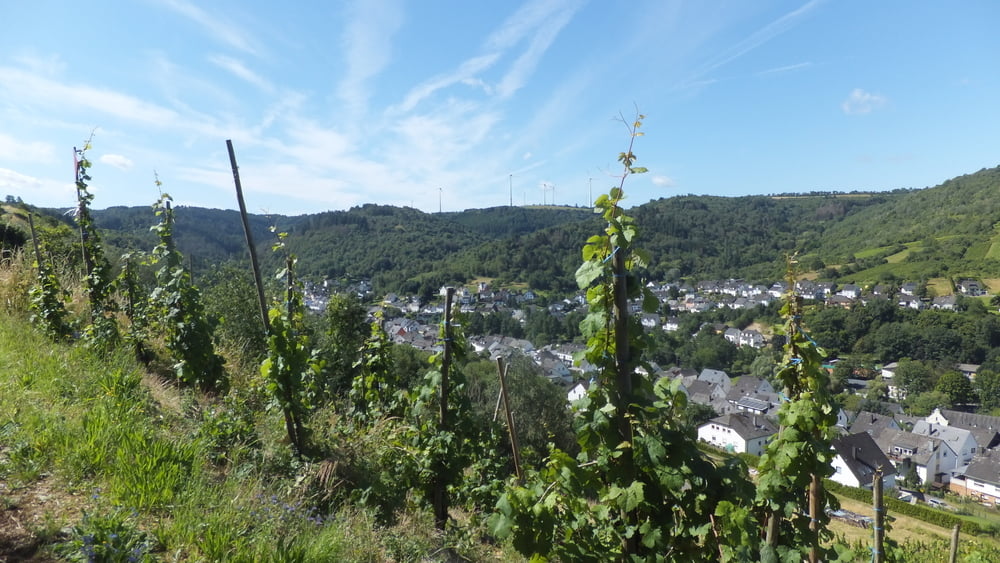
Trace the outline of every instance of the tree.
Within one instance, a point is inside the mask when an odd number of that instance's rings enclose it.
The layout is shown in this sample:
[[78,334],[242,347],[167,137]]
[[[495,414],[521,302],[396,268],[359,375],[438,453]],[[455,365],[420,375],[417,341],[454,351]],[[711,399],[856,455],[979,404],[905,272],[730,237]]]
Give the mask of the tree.
[[976,373],[975,386],[979,398],[981,410],[987,412],[1000,408],[1000,372],[987,369],[981,369]]
[[888,399],[888,385],[880,374],[869,383],[865,396],[866,403],[880,402]]
[[681,346],[677,353],[678,359],[682,365],[698,370],[706,368],[719,369],[725,369],[730,367],[737,352],[737,346],[727,340],[721,335],[715,333],[710,327],[706,327],[693,338]]
[[360,358],[362,346],[370,332],[368,325],[365,321],[367,312],[358,299],[352,294],[337,293],[330,296],[325,312],[323,336],[319,346],[324,363],[324,377],[317,392],[322,401],[347,387],[357,374],[355,366]]
[[972,402],[974,395],[974,391],[973,386],[969,378],[957,371],[948,371],[940,376],[936,385],[934,391],[942,393],[947,396],[951,405],[962,405]]
[[[564,451],[575,452],[576,446],[573,433],[571,412],[566,408],[566,390],[547,380],[531,359],[520,354],[509,357],[506,381],[519,442],[526,455],[526,462],[540,459],[548,452],[549,443]],[[496,362],[487,360],[476,360],[461,367],[467,378],[466,391],[472,405],[472,418],[476,420],[493,420],[499,394],[499,381]]]
[[952,405],[949,397],[944,393],[936,390],[921,393],[907,400],[908,412],[911,416],[915,416],[922,417],[931,414],[935,408],[950,408]]
[[930,366],[923,362],[906,358],[900,360],[894,374],[893,381],[896,387],[900,388],[904,397],[912,397],[930,391],[934,388],[934,373]]

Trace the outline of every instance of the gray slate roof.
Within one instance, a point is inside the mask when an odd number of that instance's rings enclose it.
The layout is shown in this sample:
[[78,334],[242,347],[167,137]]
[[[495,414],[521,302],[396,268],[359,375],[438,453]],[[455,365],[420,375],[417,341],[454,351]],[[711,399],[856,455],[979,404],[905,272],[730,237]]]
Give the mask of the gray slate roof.
[[895,475],[896,471],[894,466],[869,433],[861,432],[836,438],[831,442],[834,448],[862,486],[872,484],[875,469],[881,468],[884,475]]
[[713,418],[710,422],[731,428],[742,438],[747,441],[776,434],[778,429],[770,420],[763,416],[755,416],[742,413],[732,413]]
[[859,411],[850,425],[849,430],[849,434],[856,434],[860,432],[864,432],[876,437],[884,428],[899,428],[892,416],[885,415],[874,413],[867,411]]
[[974,457],[970,463],[965,473],[965,477],[996,485],[1000,485],[1000,456],[987,454]]

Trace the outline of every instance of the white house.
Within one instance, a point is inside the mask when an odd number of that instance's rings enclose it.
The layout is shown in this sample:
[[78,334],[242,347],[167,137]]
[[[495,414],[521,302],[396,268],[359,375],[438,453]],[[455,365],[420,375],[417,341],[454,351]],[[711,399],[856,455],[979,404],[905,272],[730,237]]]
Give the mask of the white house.
[[881,374],[882,379],[887,383],[888,389],[888,396],[892,399],[899,401],[905,400],[905,392],[893,382],[895,372],[899,366],[897,362],[891,362],[882,367]]
[[912,433],[942,439],[958,456],[957,466],[969,464],[977,452],[978,446],[975,438],[969,430],[932,423],[925,420],[920,420],[915,423],[912,429]]
[[979,449],[977,453],[987,449],[991,449],[1000,445],[1000,417],[943,409],[937,408],[925,420],[930,423],[966,429],[970,431],[976,440]]
[[942,439],[886,428],[874,437],[880,448],[895,465],[897,474],[901,480],[914,473],[921,484],[948,483],[953,469],[957,466],[958,456]]
[[891,489],[896,487],[896,471],[895,467],[871,436],[866,431],[834,439],[831,444],[837,453],[832,463],[835,473],[830,479],[847,486],[871,489],[873,484],[875,472],[881,468],[883,489]]
[[949,490],[958,494],[972,497],[982,502],[989,503],[1000,507],[1000,459],[995,455],[986,454],[975,457],[968,467],[963,475],[956,475],[949,485]]
[[765,417],[738,413],[731,413],[710,420],[698,428],[698,439],[718,447],[734,453],[749,453],[758,456],[762,454],[766,445],[777,432],[777,427]]

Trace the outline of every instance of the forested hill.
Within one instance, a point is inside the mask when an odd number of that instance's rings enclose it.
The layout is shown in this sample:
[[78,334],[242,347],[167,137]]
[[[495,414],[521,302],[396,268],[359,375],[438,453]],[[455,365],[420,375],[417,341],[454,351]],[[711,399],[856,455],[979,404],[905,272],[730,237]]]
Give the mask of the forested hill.
[[[955,178],[933,188],[876,193],[818,194],[737,197],[681,196],[661,199],[631,208],[640,228],[641,244],[653,257],[648,274],[654,279],[739,277],[754,280],[774,279],[782,275],[784,255],[797,251],[805,268],[837,281],[874,281],[885,278],[922,279],[939,276],[1000,276],[1000,167]],[[501,207],[444,213],[425,213],[414,209],[370,204],[342,211],[295,216],[250,216],[266,267],[277,265],[269,249],[274,236],[267,232],[270,224],[289,232],[288,247],[298,255],[300,272],[304,276],[371,278],[379,291],[433,292],[442,284],[489,278],[504,283],[523,283],[540,290],[573,290],[573,273],[580,261],[580,248],[602,225],[589,208]],[[242,229],[237,212],[185,207],[178,209],[176,234],[182,252],[192,257],[196,268],[230,259],[245,260]],[[152,248],[153,240],[148,228],[156,221],[149,207],[115,208],[94,212],[108,242],[119,248]]]
[[[378,289],[428,294],[435,292],[445,283],[463,282],[485,273],[484,269],[455,258],[467,255],[469,251],[498,242],[502,248],[501,260],[521,250],[526,243],[525,238],[546,230],[554,225],[578,223],[583,220],[595,221],[589,210],[570,208],[517,208],[501,207],[466,211],[459,213],[429,214],[413,209],[369,204],[346,211],[304,216],[290,229],[289,248],[298,255],[302,273],[335,278],[346,276],[356,278],[370,278]],[[509,272],[490,269],[489,275],[494,278]]]

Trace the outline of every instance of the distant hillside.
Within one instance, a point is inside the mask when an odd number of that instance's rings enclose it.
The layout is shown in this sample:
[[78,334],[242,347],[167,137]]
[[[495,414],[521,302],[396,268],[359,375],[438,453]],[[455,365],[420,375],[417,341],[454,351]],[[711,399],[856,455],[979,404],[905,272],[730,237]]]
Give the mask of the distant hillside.
[[485,272],[456,259],[474,249],[499,242],[508,249],[501,257],[520,250],[525,243],[520,237],[529,236],[551,225],[570,224],[592,216],[589,210],[499,207],[444,214],[429,214],[413,209],[369,204],[346,211],[324,213],[300,217],[289,233],[289,249],[298,255],[303,273],[334,278],[344,277],[371,278],[377,288],[417,293],[436,292],[443,283],[463,282]]
[[886,276],[914,279],[942,276],[953,277],[994,277],[1000,275],[1000,196],[1000,166],[958,177],[931,188],[910,191],[881,205],[868,208],[830,227],[816,252],[826,263],[841,265],[841,277],[875,280]]
[[[650,202],[631,209],[640,227],[641,244],[654,258],[646,274],[657,280],[716,278],[775,279],[783,274],[785,254],[798,253],[802,268],[834,281],[866,281],[968,277],[1000,277],[1000,167],[955,178],[933,188],[876,193],[796,194],[739,197],[679,196]],[[277,268],[277,259],[271,255],[269,225],[289,233],[288,248],[299,256],[300,275],[333,278],[371,278],[380,292],[397,291],[430,294],[443,284],[483,278],[560,292],[572,290],[583,242],[602,227],[599,217],[586,208],[504,207],[431,214],[414,209],[370,204],[346,210],[290,217],[251,215],[251,223],[265,268]],[[181,206],[177,211],[176,233],[179,246],[198,268],[229,260],[246,260],[242,227],[237,212]],[[117,207],[94,212],[97,224],[106,231],[105,241],[116,249],[150,249],[156,243],[148,228],[156,221],[149,207]],[[53,209],[50,217],[67,224],[72,219]]]

